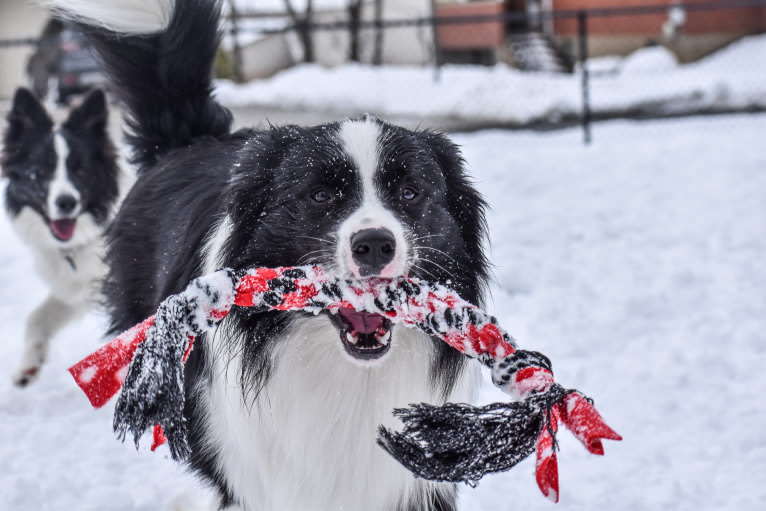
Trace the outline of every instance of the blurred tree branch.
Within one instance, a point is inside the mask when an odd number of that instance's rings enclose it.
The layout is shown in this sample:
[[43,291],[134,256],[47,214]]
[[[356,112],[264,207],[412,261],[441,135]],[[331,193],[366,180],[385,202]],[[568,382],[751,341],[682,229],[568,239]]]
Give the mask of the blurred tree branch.
[[383,14],[383,0],[375,0],[374,7],[374,15],[375,29],[374,42],[373,65],[378,66],[382,65],[383,57],[384,29],[381,25]]
[[347,9],[349,20],[349,60],[353,62],[360,62],[359,32],[359,26],[361,19],[362,0],[349,0],[347,7]]
[[283,0],[286,10],[297,30],[300,42],[303,48],[303,52],[304,62],[314,62],[315,58],[313,40],[311,31],[309,27],[312,20],[313,10],[313,0],[306,0],[306,7],[304,12],[300,13],[295,9],[289,0]]

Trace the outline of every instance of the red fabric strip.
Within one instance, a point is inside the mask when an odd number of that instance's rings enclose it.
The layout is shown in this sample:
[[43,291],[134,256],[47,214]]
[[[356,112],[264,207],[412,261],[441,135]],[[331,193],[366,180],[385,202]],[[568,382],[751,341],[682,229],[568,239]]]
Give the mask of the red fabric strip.
[[156,449],[167,441],[167,439],[162,428],[160,424],[156,424],[153,429],[153,442],[151,448],[152,453]]
[[[546,425],[540,433],[537,440],[536,453],[536,469],[535,474],[538,485],[544,496],[554,502],[558,502],[559,496],[559,487],[557,458],[554,449],[554,441],[549,429]],[[558,430],[558,418],[555,409],[551,411],[551,427],[554,433]]]
[[621,436],[608,426],[593,405],[580,394],[573,392],[564,397],[563,401],[556,405],[556,409],[563,423],[586,448],[590,452],[597,455],[604,455],[601,439],[622,440]]
[[112,341],[68,369],[74,378],[77,384],[84,392],[93,406],[98,409],[108,402],[120,389],[127,373],[128,367],[139,345],[144,341],[147,332],[153,323],[155,316],[151,316],[143,322],[126,331]]

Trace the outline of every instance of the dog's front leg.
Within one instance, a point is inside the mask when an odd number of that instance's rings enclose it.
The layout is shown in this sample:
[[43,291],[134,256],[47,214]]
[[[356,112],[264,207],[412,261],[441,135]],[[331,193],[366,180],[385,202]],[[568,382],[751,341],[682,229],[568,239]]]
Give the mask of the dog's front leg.
[[63,327],[83,314],[84,308],[67,303],[50,294],[38,307],[31,312],[27,319],[25,333],[25,344],[20,364],[12,377],[13,383],[19,386],[25,386],[36,379],[42,365],[47,357],[51,340]]

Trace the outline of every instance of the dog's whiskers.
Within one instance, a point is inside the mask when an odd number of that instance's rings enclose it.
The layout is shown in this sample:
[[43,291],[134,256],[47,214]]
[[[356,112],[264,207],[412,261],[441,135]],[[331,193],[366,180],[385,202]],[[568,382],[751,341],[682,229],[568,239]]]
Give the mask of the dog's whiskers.
[[454,280],[460,280],[453,274],[454,273],[443,266],[425,257],[418,258],[421,262],[430,264],[438,268],[444,272],[445,276]]
[[310,239],[313,240],[321,242],[321,243],[332,244],[334,243],[333,240],[325,238],[313,237],[315,236],[296,235],[296,238]]
[[334,255],[333,251],[327,248],[322,248],[307,253],[300,257],[298,261],[298,265],[308,264],[313,260],[320,260],[324,262],[331,260],[333,255]]
[[452,262],[457,263],[457,261],[451,256],[442,250],[433,247],[423,246],[416,246],[417,250],[430,250],[438,253],[443,255],[452,261]]
[[411,265],[412,267],[425,273],[429,275],[432,279],[436,280],[436,276],[431,272],[418,264],[413,262]]
[[427,239],[438,237],[444,237],[447,235],[443,234],[430,234],[432,235],[415,236],[410,238],[410,242],[415,242]]

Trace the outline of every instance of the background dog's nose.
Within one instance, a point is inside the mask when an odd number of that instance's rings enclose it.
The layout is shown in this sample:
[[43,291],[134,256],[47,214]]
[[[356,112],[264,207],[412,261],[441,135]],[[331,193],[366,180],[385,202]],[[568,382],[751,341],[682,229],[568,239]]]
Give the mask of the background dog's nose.
[[61,213],[67,214],[72,212],[75,208],[77,204],[77,200],[71,195],[66,194],[60,196],[56,198],[55,203],[56,206]]
[[384,267],[393,260],[396,248],[396,242],[393,233],[387,229],[366,229],[356,233],[351,236],[351,248],[353,260],[359,265],[360,273],[363,276],[374,275],[379,274]]

